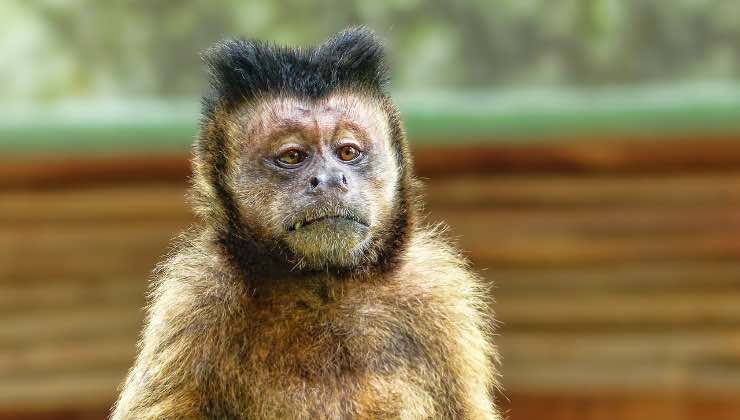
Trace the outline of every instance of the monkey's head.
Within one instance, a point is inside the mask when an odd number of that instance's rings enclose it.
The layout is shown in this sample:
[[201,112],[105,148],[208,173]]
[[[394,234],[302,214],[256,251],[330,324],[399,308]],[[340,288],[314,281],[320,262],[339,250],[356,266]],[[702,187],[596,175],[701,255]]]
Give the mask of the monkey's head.
[[402,251],[415,213],[409,151],[397,112],[385,90],[386,79],[382,48],[373,33],[363,27],[341,32],[315,48],[303,49],[271,46],[257,41],[234,40],[221,43],[207,51],[205,58],[211,73],[211,93],[205,98],[201,132],[194,149],[194,194],[198,214],[214,225],[225,248],[245,269],[300,272],[322,270],[346,272],[378,269],[393,263]]

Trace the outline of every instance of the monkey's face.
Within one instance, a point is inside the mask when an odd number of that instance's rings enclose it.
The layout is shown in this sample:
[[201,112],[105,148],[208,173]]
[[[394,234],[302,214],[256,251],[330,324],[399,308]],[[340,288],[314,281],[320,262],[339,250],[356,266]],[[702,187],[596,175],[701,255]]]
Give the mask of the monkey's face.
[[264,100],[238,115],[234,123],[228,125],[229,135],[238,139],[237,198],[246,221],[259,235],[282,244],[296,257],[291,263],[298,269],[320,269],[326,267],[352,267],[361,261],[374,237],[382,236],[392,214],[398,180],[398,171],[395,153],[391,145],[387,117],[379,103],[373,99],[345,94],[336,94],[317,101],[305,101],[292,97],[281,97]]

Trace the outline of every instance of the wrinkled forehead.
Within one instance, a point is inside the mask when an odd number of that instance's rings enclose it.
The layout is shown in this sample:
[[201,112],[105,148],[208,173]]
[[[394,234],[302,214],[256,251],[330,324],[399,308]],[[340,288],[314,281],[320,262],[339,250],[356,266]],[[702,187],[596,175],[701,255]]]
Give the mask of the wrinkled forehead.
[[388,143],[389,133],[388,121],[379,99],[351,94],[336,93],[323,98],[314,100],[288,96],[279,96],[261,99],[244,107],[237,112],[239,124],[251,140],[259,142],[271,139],[274,133],[287,130],[304,130],[325,137],[329,136],[340,127],[349,125],[366,132],[372,141]]

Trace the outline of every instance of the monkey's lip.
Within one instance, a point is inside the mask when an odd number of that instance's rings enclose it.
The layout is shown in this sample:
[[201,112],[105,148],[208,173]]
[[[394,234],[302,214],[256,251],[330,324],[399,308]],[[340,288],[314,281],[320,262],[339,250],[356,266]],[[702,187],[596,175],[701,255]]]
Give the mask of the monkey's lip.
[[308,217],[295,223],[288,228],[288,231],[295,231],[302,228],[306,227],[318,222],[327,222],[332,223],[342,221],[348,221],[356,223],[365,227],[368,227],[367,223],[360,219],[351,215],[324,215],[316,217]]

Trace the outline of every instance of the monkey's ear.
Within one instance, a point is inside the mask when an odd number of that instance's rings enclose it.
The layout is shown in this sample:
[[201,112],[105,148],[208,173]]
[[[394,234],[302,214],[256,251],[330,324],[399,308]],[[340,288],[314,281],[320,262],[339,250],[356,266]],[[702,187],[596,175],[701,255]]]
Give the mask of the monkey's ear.
[[383,91],[387,83],[387,71],[385,65],[385,54],[381,43],[373,31],[364,26],[349,28],[329,38],[315,50],[315,59],[330,85],[338,86],[346,83],[351,84],[357,83]]

